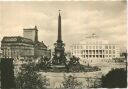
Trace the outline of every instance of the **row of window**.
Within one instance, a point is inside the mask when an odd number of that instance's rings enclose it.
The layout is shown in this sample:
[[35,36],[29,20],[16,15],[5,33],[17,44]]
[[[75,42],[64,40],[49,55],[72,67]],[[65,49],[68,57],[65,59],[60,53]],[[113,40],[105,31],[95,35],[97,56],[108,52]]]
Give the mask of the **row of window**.
[[111,57],[115,58],[115,55],[81,55],[81,57],[86,58],[96,58],[94,57],[99,58]]
[[71,47],[74,49],[82,49],[82,46],[77,45],[75,45]]
[[105,50],[106,54],[115,54],[115,50],[106,50],[106,52]]
[[3,55],[5,57],[18,57],[18,53],[16,52],[12,52],[14,53],[7,51],[9,52],[5,52],[4,50]]
[[115,45],[111,45],[113,46],[109,45],[104,47],[106,48],[104,49],[115,49]]
[[11,56],[9,57],[13,56],[24,55],[28,54],[26,55],[31,55],[35,53],[31,50],[26,50],[22,51],[18,52],[20,51],[10,50],[3,50],[3,55],[6,56]]
[[105,51],[103,50],[84,50],[80,52],[86,53],[84,52],[88,53],[88,52],[92,53],[93,51],[93,53],[98,52],[96,53],[100,52],[101,53]]
[[10,52],[14,53],[21,52],[25,52],[30,53],[35,51],[32,49],[27,49],[19,50],[15,50],[5,49],[2,51],[6,52]]
[[95,57],[100,58],[104,58],[104,55],[82,55],[83,58],[93,57],[91,58]]
[[[90,46],[86,45],[86,49],[101,49],[105,47],[101,45],[97,46]],[[107,45],[106,44],[105,49],[115,49],[117,47],[114,45]],[[83,48],[81,44],[81,46],[77,45],[73,46],[72,45],[72,49],[82,49]]]
[[116,53],[115,50],[105,50],[107,51],[101,50],[84,50],[82,51],[75,51],[72,53],[77,54],[84,54],[82,53],[86,54],[84,53],[89,54],[115,54]]

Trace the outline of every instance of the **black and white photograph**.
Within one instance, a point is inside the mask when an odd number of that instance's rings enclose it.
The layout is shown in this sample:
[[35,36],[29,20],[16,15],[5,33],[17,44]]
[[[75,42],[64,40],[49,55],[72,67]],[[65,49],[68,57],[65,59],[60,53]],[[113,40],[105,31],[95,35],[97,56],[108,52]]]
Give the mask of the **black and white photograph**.
[[127,89],[127,38],[127,0],[97,0],[75,1],[33,1],[29,1],[0,1],[0,77],[0,89],[79,89],[102,88],[122,88]]

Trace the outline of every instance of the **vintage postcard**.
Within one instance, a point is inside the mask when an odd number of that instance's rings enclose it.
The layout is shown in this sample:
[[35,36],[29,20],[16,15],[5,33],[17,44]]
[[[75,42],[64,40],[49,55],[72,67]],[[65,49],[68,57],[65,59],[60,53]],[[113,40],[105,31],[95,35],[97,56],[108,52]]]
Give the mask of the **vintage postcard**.
[[113,1],[100,0],[98,1],[91,0],[89,1],[0,1],[0,65],[1,69],[0,74],[1,75],[0,82],[0,88],[3,89],[75,89],[98,88],[127,88],[127,23],[127,0]]

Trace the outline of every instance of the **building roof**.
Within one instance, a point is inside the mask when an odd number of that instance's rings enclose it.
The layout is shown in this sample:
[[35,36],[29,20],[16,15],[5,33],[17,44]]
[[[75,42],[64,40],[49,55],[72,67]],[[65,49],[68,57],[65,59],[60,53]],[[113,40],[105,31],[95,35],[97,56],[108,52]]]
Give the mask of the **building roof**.
[[47,46],[42,42],[44,41],[40,42],[36,42],[35,45],[39,48],[47,49]]
[[96,45],[101,44],[107,44],[112,45],[119,44],[118,41],[114,40],[110,41],[111,40],[104,39],[100,37],[99,37],[95,34],[93,32],[93,34],[86,37],[77,43],[80,44],[90,44],[88,45],[92,44],[93,45],[98,44]]
[[37,30],[38,32],[37,26],[33,27],[35,28],[26,28],[22,30]]
[[10,37],[6,36],[8,37],[3,37],[3,38],[1,42],[2,43],[22,43],[33,44],[33,41],[30,39],[19,36],[12,36]]
[[103,39],[97,38],[87,38],[79,42],[82,44],[108,44],[108,41]]

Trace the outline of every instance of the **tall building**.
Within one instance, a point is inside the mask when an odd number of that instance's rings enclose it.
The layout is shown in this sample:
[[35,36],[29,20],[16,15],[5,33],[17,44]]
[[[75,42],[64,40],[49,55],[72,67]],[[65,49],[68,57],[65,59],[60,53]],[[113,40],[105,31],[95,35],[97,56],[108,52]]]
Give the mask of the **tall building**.
[[51,57],[51,52],[43,42],[39,42],[38,39],[38,31],[36,25],[35,28],[31,29],[23,29],[23,35],[24,37],[19,36],[9,37],[5,37],[2,39],[1,46],[2,51],[3,55],[3,57],[11,58],[15,58],[14,59],[16,58],[27,57],[36,57],[36,58],[38,57],[45,56],[49,58]]
[[35,28],[31,28],[23,29],[23,37],[30,39],[34,42],[38,42],[38,30],[36,25]]
[[80,61],[84,63],[88,63],[93,64],[104,62],[110,62],[114,61],[111,59],[115,58],[119,58],[120,56],[120,48],[119,44],[115,43],[110,43],[109,41],[101,39],[96,36],[94,35],[96,34],[92,34],[92,36],[88,37],[85,39],[77,43],[72,44],[71,47],[70,51],[72,55],[73,55],[80,58],[81,59]]
[[1,42],[2,44],[1,43],[1,48],[3,55],[4,59],[6,57],[7,58],[11,58],[18,59],[22,57],[27,57],[25,56],[29,57],[34,56],[34,48],[33,41],[30,39],[28,39],[23,37],[17,36],[13,36],[15,37],[4,37]]

